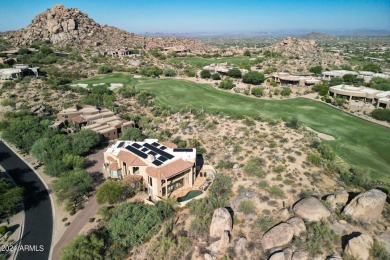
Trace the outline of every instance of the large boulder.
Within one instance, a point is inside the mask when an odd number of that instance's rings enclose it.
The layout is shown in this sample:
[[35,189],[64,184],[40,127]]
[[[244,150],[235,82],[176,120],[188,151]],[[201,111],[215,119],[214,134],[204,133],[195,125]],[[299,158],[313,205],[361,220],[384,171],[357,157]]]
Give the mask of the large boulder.
[[290,243],[294,235],[294,231],[293,227],[289,224],[285,223],[282,223],[275,226],[265,233],[262,238],[261,242],[264,249],[266,250],[274,248],[282,247]]
[[369,251],[373,243],[373,240],[371,236],[366,234],[361,234],[360,236],[350,239],[345,249],[345,253],[358,259],[364,260],[368,260],[369,258]]
[[390,254],[390,233],[383,233],[381,234],[377,237],[378,241],[382,243],[382,244],[385,248],[388,253]]
[[229,231],[229,233],[232,229],[232,220],[231,216],[229,212],[226,208],[219,208],[214,211],[210,228],[210,237],[216,238],[220,239],[224,232],[225,231]]
[[288,219],[289,219],[290,216],[287,208],[281,208],[283,209],[279,210],[277,214],[280,220],[285,221]]
[[306,228],[305,224],[302,219],[297,217],[292,217],[294,218],[290,218],[287,222],[289,224],[293,227],[294,232],[294,236],[298,237],[305,233],[306,233]]
[[220,240],[214,242],[209,246],[209,250],[214,254],[222,253],[226,251],[229,246],[230,240],[230,236],[229,231],[224,231],[222,235]]
[[366,192],[362,193],[357,196],[344,208],[343,213],[349,216],[355,220],[359,220],[370,221],[377,220],[381,217],[384,207],[386,200],[386,194],[378,189],[373,189]]
[[238,239],[235,245],[235,248],[234,249],[237,255],[240,255],[245,251],[247,240],[245,237],[242,237]]
[[293,252],[294,251],[290,248],[287,248],[282,251],[275,252],[275,253],[270,256],[268,260],[291,260]]
[[296,250],[293,254],[292,259],[293,260],[309,260],[309,256],[308,252],[305,251],[301,249]]
[[333,208],[337,208],[339,206],[343,207],[344,206],[345,206],[348,201],[349,197],[349,195],[346,191],[342,191],[341,193],[336,194],[332,194],[327,197],[326,200],[328,202],[332,205]]
[[309,197],[301,200],[294,205],[293,210],[296,216],[297,216],[306,220],[311,221],[318,221],[322,219],[328,218],[331,214],[330,212],[317,198],[313,197]]

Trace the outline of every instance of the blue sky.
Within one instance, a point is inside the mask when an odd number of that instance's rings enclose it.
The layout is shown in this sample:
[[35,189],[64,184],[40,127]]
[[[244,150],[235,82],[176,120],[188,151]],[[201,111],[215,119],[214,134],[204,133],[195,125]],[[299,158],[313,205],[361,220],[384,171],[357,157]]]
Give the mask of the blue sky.
[[127,31],[138,33],[149,32],[181,33],[188,32],[270,31],[284,29],[314,29],[318,30],[352,29],[364,28],[371,29],[385,29],[390,30],[390,0],[299,0],[243,0],[239,1],[225,0],[194,0],[190,1],[184,0],[114,0],[110,1],[90,0],[66,0],[62,1],[40,0],[0,0],[1,7],[0,12],[0,31],[19,29],[29,24],[35,15],[58,3],[62,4],[68,7],[75,7],[86,13],[98,23],[116,26]]

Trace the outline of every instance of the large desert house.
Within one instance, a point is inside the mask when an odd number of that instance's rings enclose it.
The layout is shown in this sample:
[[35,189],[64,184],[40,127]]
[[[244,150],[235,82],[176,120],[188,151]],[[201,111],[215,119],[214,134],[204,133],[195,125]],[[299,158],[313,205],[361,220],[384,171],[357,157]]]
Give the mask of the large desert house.
[[126,179],[149,194],[152,199],[168,197],[174,190],[184,187],[193,187],[197,176],[196,159],[196,149],[192,148],[178,148],[175,144],[166,142],[158,143],[158,139],[146,139],[142,142],[130,141],[118,141],[104,151],[104,157],[103,172],[109,177],[113,178]]

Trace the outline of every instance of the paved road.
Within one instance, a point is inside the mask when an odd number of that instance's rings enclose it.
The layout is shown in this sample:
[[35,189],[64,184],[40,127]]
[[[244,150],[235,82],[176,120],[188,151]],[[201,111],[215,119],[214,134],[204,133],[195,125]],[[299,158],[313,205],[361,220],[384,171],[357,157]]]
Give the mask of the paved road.
[[[25,223],[22,237],[21,246],[27,250],[22,251],[20,250],[17,256],[17,260],[44,260],[49,259],[50,250],[53,232],[53,213],[49,195],[43,183],[30,167],[2,142],[0,142],[0,163],[18,185],[24,188]],[[43,246],[43,251],[40,251],[40,246]]]

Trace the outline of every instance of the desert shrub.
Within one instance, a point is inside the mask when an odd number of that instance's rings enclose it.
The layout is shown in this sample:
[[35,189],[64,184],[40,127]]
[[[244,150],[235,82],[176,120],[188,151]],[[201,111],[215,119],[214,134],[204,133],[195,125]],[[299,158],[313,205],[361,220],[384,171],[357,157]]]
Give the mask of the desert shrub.
[[163,72],[164,76],[168,77],[172,77],[176,76],[176,71],[172,69],[167,68],[166,70],[165,68]]
[[323,253],[324,249],[328,254],[333,248],[334,243],[337,241],[337,237],[334,232],[330,229],[329,224],[323,221],[318,222],[310,222],[306,224],[307,230],[307,238],[306,242],[304,246],[306,250],[312,258],[318,255]]
[[0,226],[0,235],[4,236],[7,232],[7,227],[5,226]]
[[250,214],[255,213],[256,208],[253,202],[254,201],[248,200],[245,200],[241,201],[238,207],[238,211],[243,213],[246,214]]
[[383,244],[377,240],[374,240],[374,242],[371,248],[370,249],[370,256],[374,258],[375,259],[390,259],[390,253],[388,252]]
[[256,85],[262,84],[260,83],[264,82],[265,78],[264,74],[260,73],[256,71],[252,71],[247,73],[243,76],[243,82],[246,83]]
[[331,146],[325,143],[321,143],[317,148],[318,150],[321,154],[323,158],[328,160],[333,161],[335,159],[336,155],[336,154]]
[[202,78],[206,79],[211,78],[211,74],[210,71],[206,70],[202,70],[200,73],[201,78]]
[[219,88],[227,89],[231,89],[235,87],[235,85],[231,79],[230,78],[226,78],[222,80],[219,85]]
[[253,226],[258,228],[263,231],[266,231],[273,227],[273,226],[277,224],[277,222],[273,219],[271,217],[265,216],[259,216],[254,223]]
[[301,125],[301,124],[297,117],[295,116],[287,120],[286,125],[286,126],[294,129],[298,129]]
[[283,88],[280,93],[282,96],[290,96],[292,92],[293,91],[289,88]]
[[251,90],[251,94],[257,97],[261,97],[263,94],[264,88],[262,87],[253,87]]
[[390,109],[386,109],[379,108],[372,110],[372,117],[378,120],[385,121],[386,121],[390,122]]
[[220,80],[221,78],[219,73],[213,73],[211,76],[212,79],[215,80]]
[[285,198],[285,194],[283,190],[276,185],[271,186],[268,190],[268,192],[271,197],[278,198]]
[[268,188],[269,186],[268,182],[264,180],[265,181],[261,181],[258,183],[258,187],[262,189]]
[[307,156],[307,161],[313,165],[317,166],[318,168],[321,164],[321,160],[322,162],[320,154],[316,153],[309,153]]
[[102,65],[98,67],[98,73],[101,74],[107,74],[112,72],[113,70],[111,66],[109,65]]
[[213,130],[217,128],[216,124],[212,121],[208,121],[205,125],[205,129]]
[[274,167],[273,166],[273,171],[277,173],[280,173],[286,170],[286,166],[281,164],[279,165],[278,165]]
[[261,178],[265,177],[265,173],[262,167],[264,164],[264,160],[258,157],[251,157],[246,163],[243,170],[244,170],[245,174],[249,175],[250,176],[255,176]]
[[242,74],[240,70],[237,68],[232,68],[234,69],[230,69],[227,74],[229,77],[236,78],[241,78]]
[[222,169],[232,169],[234,165],[234,162],[221,160],[222,161],[219,161],[216,167]]

